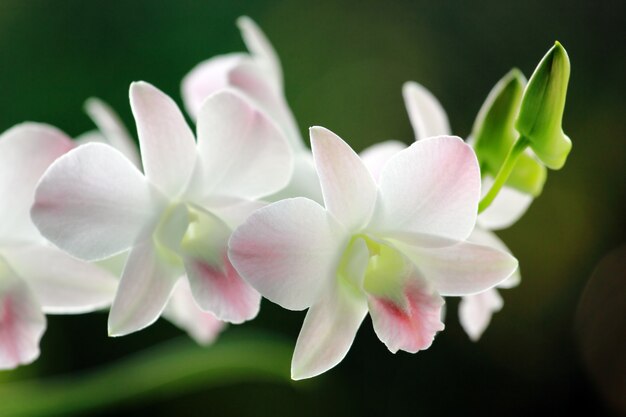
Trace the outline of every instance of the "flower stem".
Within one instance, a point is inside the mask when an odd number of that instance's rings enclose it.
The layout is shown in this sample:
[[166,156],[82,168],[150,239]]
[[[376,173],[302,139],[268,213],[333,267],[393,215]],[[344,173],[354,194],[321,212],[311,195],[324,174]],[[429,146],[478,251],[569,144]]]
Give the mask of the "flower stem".
[[289,366],[292,348],[288,342],[253,332],[239,335],[225,335],[214,346],[200,347],[187,338],[178,339],[137,354],[121,361],[84,374],[50,378],[46,380],[33,380],[5,383],[0,386],[0,415],[4,417],[67,416],[92,410],[100,411],[105,407],[121,403],[137,402],[141,400],[171,398],[191,391],[232,385],[241,382],[289,382]]
[[506,157],[498,173],[490,190],[483,198],[480,202],[478,208],[478,213],[482,212],[489,207],[509,177],[519,158],[530,143],[529,140],[522,136],[514,143]]

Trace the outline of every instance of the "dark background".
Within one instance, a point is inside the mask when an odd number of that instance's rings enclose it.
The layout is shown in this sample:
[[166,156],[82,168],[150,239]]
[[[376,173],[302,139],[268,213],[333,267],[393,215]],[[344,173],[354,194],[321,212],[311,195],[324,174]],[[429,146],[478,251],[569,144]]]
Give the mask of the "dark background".
[[[626,392],[607,387],[593,366],[583,360],[586,350],[576,316],[582,293],[595,267],[608,252],[624,243],[625,143],[626,3],[622,1],[398,1],[394,2],[358,1],[161,1],[1,0],[0,5],[0,131],[26,120],[50,123],[75,136],[94,127],[81,109],[85,98],[96,95],[114,106],[134,133],[127,95],[131,80],[148,80],[180,102],[180,79],[198,62],[215,55],[245,49],[234,21],[240,15],[249,15],[264,29],[282,59],[287,97],[304,134],[311,124],[331,128],[358,150],[384,139],[412,140],[412,133],[400,94],[403,81],[416,80],[431,90],[446,107],[454,133],[466,137],[481,104],[494,83],[514,65],[528,75],[555,40],[560,40],[570,55],[572,72],[563,128],[575,144],[564,170],[550,173],[544,191],[520,222],[499,234],[521,262],[522,284],[517,288],[501,292],[506,304],[478,343],[471,343],[457,322],[457,300],[449,299],[446,327],[429,350],[415,354],[390,354],[374,333],[367,318],[346,358],[338,367],[306,384],[247,384],[192,392],[164,401],[152,400],[102,411],[95,415],[136,415],[139,411],[158,416],[200,415],[231,416],[284,415],[328,416],[465,415],[620,415],[619,406],[605,399],[626,397]],[[105,313],[74,317],[50,317],[39,362],[16,371],[0,373],[0,381],[65,374],[103,365],[181,333],[164,320],[141,332],[121,339],[107,339]],[[228,331],[264,329],[284,335],[295,342],[304,314],[285,311],[264,301],[258,320]],[[603,369],[624,369],[626,329],[607,327],[587,318],[598,333],[613,335],[592,349],[617,350],[616,356],[606,356]],[[626,280],[623,268],[617,268],[622,277],[615,288],[622,296]],[[613,297],[618,306],[626,305],[626,297]],[[626,388],[626,372],[617,378]]]

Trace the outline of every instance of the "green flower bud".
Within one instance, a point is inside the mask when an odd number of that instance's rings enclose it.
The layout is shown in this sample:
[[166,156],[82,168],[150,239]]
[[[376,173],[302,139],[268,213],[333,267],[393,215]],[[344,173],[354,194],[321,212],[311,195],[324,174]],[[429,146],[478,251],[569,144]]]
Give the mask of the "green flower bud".
[[562,120],[570,71],[570,63],[567,53],[560,43],[556,42],[541,61],[529,81],[524,93],[518,117],[515,126],[520,135],[530,142],[530,146],[540,160],[550,169],[560,169],[564,164],[572,146],[571,141],[564,133],[562,129]]
[[[526,81],[522,73],[517,69],[512,69],[494,86],[480,110],[476,119],[473,129],[474,146],[481,168],[481,174],[495,177],[499,171],[507,156],[509,151],[519,136],[514,126]],[[535,196],[541,193],[546,177],[546,168],[530,155],[523,153],[519,158],[505,185]]]

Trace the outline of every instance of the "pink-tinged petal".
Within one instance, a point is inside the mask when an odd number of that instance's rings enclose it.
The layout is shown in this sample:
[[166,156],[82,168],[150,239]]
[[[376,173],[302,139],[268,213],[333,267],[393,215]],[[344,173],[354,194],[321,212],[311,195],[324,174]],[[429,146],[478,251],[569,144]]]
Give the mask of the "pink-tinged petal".
[[489,247],[468,242],[459,242],[451,246],[431,248],[413,246],[397,241],[393,244],[412,261],[427,281],[433,284],[438,293],[444,296],[463,296],[482,292],[499,284],[512,275],[518,266],[517,260],[507,252]]
[[250,61],[251,59],[248,55],[241,53],[233,53],[231,54],[221,55],[204,61],[193,68],[183,79],[181,87],[181,92],[186,111],[194,119],[196,119],[205,100],[214,93],[225,88],[229,87],[229,75],[230,71],[243,61]]
[[368,169],[375,180],[378,181],[384,167],[388,160],[399,152],[407,148],[407,145],[402,142],[393,140],[378,143],[367,148],[359,154],[362,161]]
[[20,280],[4,261],[0,258],[0,369],[12,369],[22,364],[32,363],[40,355],[39,342],[46,328],[46,321],[36,299],[24,282]]
[[497,290],[491,289],[481,293],[463,297],[459,305],[459,317],[461,325],[472,341],[478,341],[489,324],[493,313],[501,310],[503,306],[503,301]]
[[194,136],[175,102],[168,96],[150,84],[143,82],[133,82],[130,89],[130,99],[132,111],[136,122],[144,171],[147,178],[167,195],[176,196],[183,192],[192,174],[196,161],[196,148]]
[[459,138],[443,136],[417,142],[390,159],[382,172],[379,183],[379,201],[371,226],[381,232],[410,232],[443,237],[456,240],[463,240],[468,237],[475,225],[480,194],[480,175],[478,163],[474,151]]
[[[488,230],[484,230],[477,227],[468,238],[469,242],[491,247],[507,253],[511,254],[510,250],[496,234]],[[521,276],[519,266],[512,275],[496,286],[499,288],[512,288],[518,285],[521,281]]]
[[43,176],[36,190],[34,206],[31,211],[32,219],[43,235],[60,248],[77,257],[88,260],[103,259],[128,249],[143,230],[153,224],[166,204],[162,196],[158,195],[135,166],[118,151],[108,145],[92,143],[84,145],[68,153],[53,163]]
[[281,64],[277,54],[270,42],[257,24],[247,16],[243,16],[237,19],[237,24],[241,32],[242,36],[247,48],[251,53],[255,59],[259,61],[271,71],[273,84],[278,91],[282,91],[282,84],[283,80]]
[[2,252],[8,262],[22,279],[26,281],[37,298],[45,313],[62,314],[72,314],[90,312],[110,305],[115,294],[118,280],[114,275],[94,265],[74,258],[54,247],[41,245],[2,247]]
[[159,250],[151,238],[138,244],[131,250],[121,278],[116,296],[112,304],[108,320],[108,330],[110,336],[123,336],[142,329],[152,324],[159,318],[169,299],[175,285],[181,274],[181,268],[168,263],[166,259],[160,258]]
[[128,131],[119,117],[113,110],[113,109],[104,102],[96,98],[90,98],[85,103],[85,110],[89,116],[93,121],[107,142],[123,154],[139,169],[141,169],[141,159],[137,147]]
[[42,124],[30,123],[24,123],[11,128],[0,136],[0,234],[3,240],[37,241],[41,240],[39,233],[31,221],[29,212],[33,202],[35,187],[44,171],[59,157],[73,148],[73,143],[66,135],[54,127]]
[[191,258],[185,260],[185,267],[192,294],[198,305],[203,310],[211,313],[221,320],[237,324],[253,319],[258,314],[260,307],[261,295],[240,277],[225,254],[220,265],[214,265],[204,260]]
[[[522,215],[526,212],[533,200],[531,195],[518,191],[510,187],[504,186],[490,206],[478,216],[477,223],[480,227],[490,230],[498,230],[508,228],[520,219]],[[493,183],[493,179],[489,177],[483,180],[482,185],[483,194],[489,191]]]
[[174,290],[163,314],[164,317],[177,326],[185,331],[200,345],[208,345],[215,341],[220,332],[224,329],[225,323],[219,320],[212,314],[201,310],[197,305],[191,293],[191,290],[186,279],[180,279]]
[[202,107],[198,121],[198,150],[202,163],[202,182],[195,189],[200,188],[204,195],[213,195],[255,199],[277,192],[289,182],[293,167],[292,152],[283,134],[273,122],[241,95],[232,91],[223,91],[211,96]]
[[376,203],[377,193],[377,188],[372,176],[357,154],[340,138],[332,132],[322,127],[312,127],[310,131],[313,156],[319,177],[326,208],[333,216],[349,230],[357,230],[366,224],[369,220]]
[[392,353],[402,350],[412,353],[427,349],[432,343],[437,332],[445,329],[442,320],[442,308],[444,301],[434,290],[418,279],[414,278],[407,281],[403,288],[401,302],[380,296],[370,296],[368,301],[370,314],[376,334]]
[[186,109],[193,119],[197,117],[206,98],[223,89],[233,89],[245,96],[266,113],[273,121],[279,125],[294,150],[305,150],[297,123],[286,101],[281,88],[277,89],[274,74],[255,59],[245,54],[229,54],[210,59],[199,64],[183,79],[182,88],[182,94]]
[[431,92],[416,82],[408,82],[403,85],[402,93],[411,124],[413,128],[416,140],[424,139],[430,137],[444,135],[450,135],[451,131],[446,113],[440,103]]
[[313,377],[325,372],[340,363],[346,355],[367,312],[367,302],[365,296],[354,292],[352,288],[343,284],[338,284],[325,293],[308,311],[298,338],[292,361],[291,370],[292,379],[297,380]]
[[229,72],[229,82],[230,86],[240,92],[248,98],[257,106],[265,112],[273,121],[279,125],[294,150],[299,151],[308,151],[304,145],[300,133],[299,128],[282,92],[282,89],[276,89],[272,82],[273,78],[271,73],[257,62],[243,61]]
[[347,242],[348,237],[334,220],[319,204],[304,198],[296,198],[279,201],[261,209],[252,214],[245,223],[234,231],[229,243],[229,258],[241,276],[266,298],[290,310],[302,310],[311,306],[318,301],[322,288],[335,278],[342,248]]

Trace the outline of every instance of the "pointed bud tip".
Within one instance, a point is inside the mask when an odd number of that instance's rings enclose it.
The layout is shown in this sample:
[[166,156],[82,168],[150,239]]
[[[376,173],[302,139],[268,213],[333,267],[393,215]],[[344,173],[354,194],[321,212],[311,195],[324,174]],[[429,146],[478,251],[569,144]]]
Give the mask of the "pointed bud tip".
[[519,68],[515,67],[513,67],[505,76],[504,78],[507,79],[514,80],[523,85],[525,84],[526,80],[526,79],[523,73]]
[[559,169],[563,166],[571,148],[571,141],[562,131],[562,121],[570,72],[570,63],[566,50],[557,40],[555,43],[545,55],[536,68],[525,90],[516,124],[517,131],[530,142],[530,146],[545,166],[551,169]]

